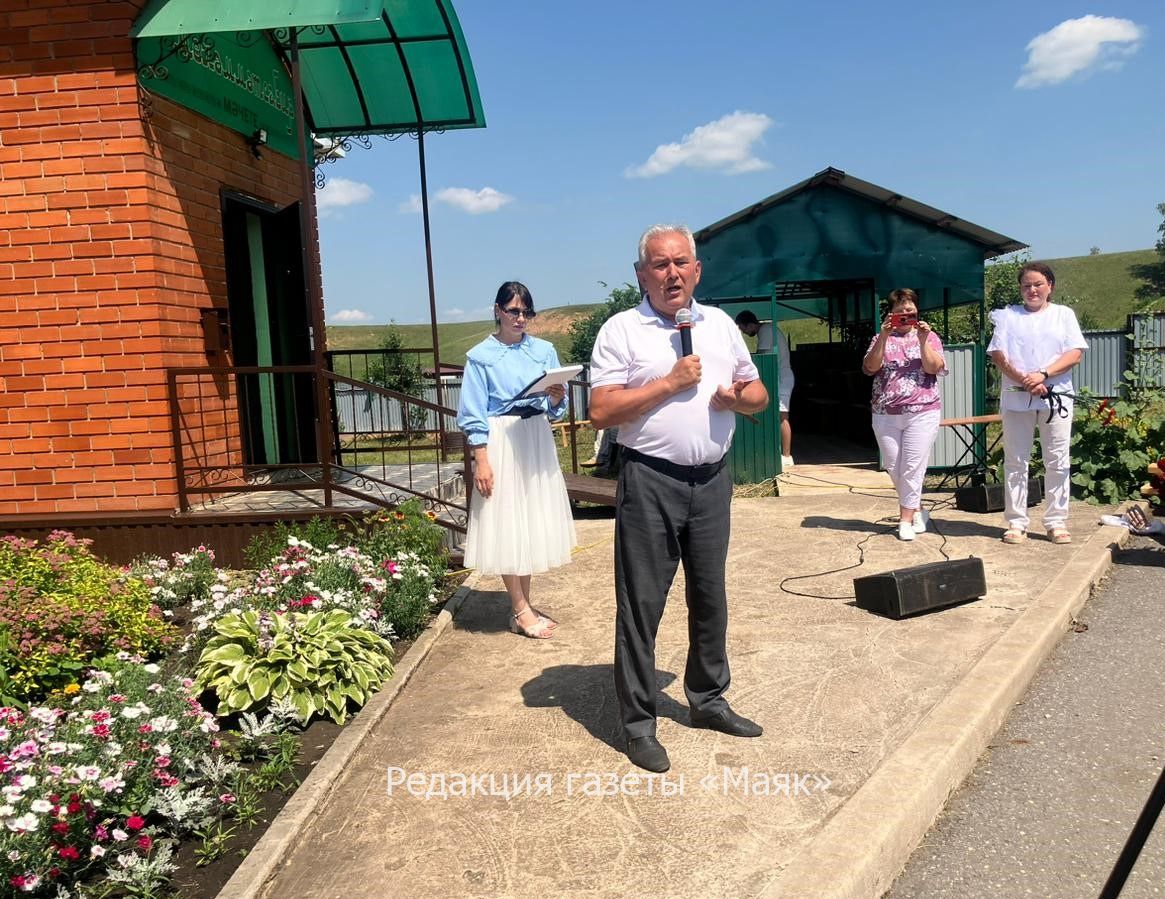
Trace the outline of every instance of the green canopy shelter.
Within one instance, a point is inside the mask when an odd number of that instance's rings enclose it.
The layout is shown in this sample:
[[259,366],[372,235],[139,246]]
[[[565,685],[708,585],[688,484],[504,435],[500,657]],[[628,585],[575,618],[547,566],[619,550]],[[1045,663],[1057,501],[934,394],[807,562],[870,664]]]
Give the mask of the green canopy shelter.
[[[942,311],[942,324],[932,317],[937,330],[945,332],[946,310],[959,305],[978,304],[980,335],[984,325],[984,261],[1025,248],[1023,243],[832,167],[695,232],[702,267],[701,301],[717,305],[733,316],[748,308],[763,322],[815,317],[836,327],[855,335],[881,319],[879,301],[896,287],[914,288],[923,314]],[[859,440],[867,438],[869,382],[859,371],[862,348],[831,343],[797,348],[807,389],[797,377],[805,421],[833,434]],[[771,412],[761,416],[757,427],[739,429],[732,464],[739,481],[757,481],[780,472],[776,442],[777,416]],[[773,358],[756,357],[769,392],[776,396],[778,368]],[[979,407],[983,404],[984,381],[980,376],[973,388]]]
[[877,319],[877,300],[896,287],[911,287],[919,293],[921,310],[927,311],[983,301],[983,264],[988,259],[1027,247],[1020,242],[834,168],[828,168],[803,181],[699,230],[695,235],[703,265],[702,294],[723,303],[734,300],[755,305],[759,317],[775,320],[815,317],[832,322]]

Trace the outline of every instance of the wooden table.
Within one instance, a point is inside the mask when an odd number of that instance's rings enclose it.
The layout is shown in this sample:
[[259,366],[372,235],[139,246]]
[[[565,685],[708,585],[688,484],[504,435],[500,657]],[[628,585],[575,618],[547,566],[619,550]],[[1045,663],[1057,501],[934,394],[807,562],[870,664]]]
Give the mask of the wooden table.
[[956,489],[967,484],[981,484],[985,482],[988,469],[988,458],[999,443],[1001,433],[988,445],[986,425],[1003,421],[1000,414],[991,414],[966,417],[945,419],[940,422],[940,427],[948,427],[963,445],[963,451],[953,466],[949,469],[940,482],[937,489],[944,489],[952,480]]

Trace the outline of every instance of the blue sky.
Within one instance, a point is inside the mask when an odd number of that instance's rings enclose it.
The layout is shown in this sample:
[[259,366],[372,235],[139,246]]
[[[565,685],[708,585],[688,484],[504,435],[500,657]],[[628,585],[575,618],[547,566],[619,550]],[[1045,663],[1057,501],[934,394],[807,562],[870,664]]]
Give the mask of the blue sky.
[[[453,0],[473,59],[488,128],[428,136],[426,147],[439,321],[485,320],[499,283],[513,278],[527,283],[539,308],[598,301],[630,279],[638,234],[655,221],[683,222],[697,229],[832,166],[1031,245],[1035,258],[1142,249],[1157,239],[1157,204],[1165,201],[1165,4],[1158,0],[1077,4],[1061,0],[898,2],[751,0],[557,3],[550,0]],[[407,137],[355,150],[325,170],[320,222],[327,321],[332,324],[429,321],[422,224],[413,199],[419,192],[416,141]]]

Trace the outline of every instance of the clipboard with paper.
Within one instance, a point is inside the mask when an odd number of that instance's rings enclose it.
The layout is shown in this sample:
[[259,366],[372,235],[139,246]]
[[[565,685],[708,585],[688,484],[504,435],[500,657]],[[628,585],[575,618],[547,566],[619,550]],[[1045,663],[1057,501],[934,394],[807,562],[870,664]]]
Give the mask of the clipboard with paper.
[[572,364],[547,370],[532,381],[515,396],[511,402],[515,402],[529,398],[544,395],[547,388],[552,385],[559,384],[566,385],[568,381],[577,376],[582,370],[582,364]]

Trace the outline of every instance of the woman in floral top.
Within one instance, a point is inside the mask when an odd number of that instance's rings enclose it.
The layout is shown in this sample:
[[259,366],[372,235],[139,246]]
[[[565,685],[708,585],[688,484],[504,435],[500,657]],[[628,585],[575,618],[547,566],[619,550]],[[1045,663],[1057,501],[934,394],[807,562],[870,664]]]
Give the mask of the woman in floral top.
[[912,289],[896,289],[888,295],[889,312],[863,359],[863,370],[874,377],[871,406],[873,427],[885,466],[897,490],[900,507],[898,538],[907,542],[926,530],[928,516],[921,508],[921,491],[931,448],[937,436],[941,415],[937,375],[946,373],[942,342],[926,322],[918,320],[918,297]]

